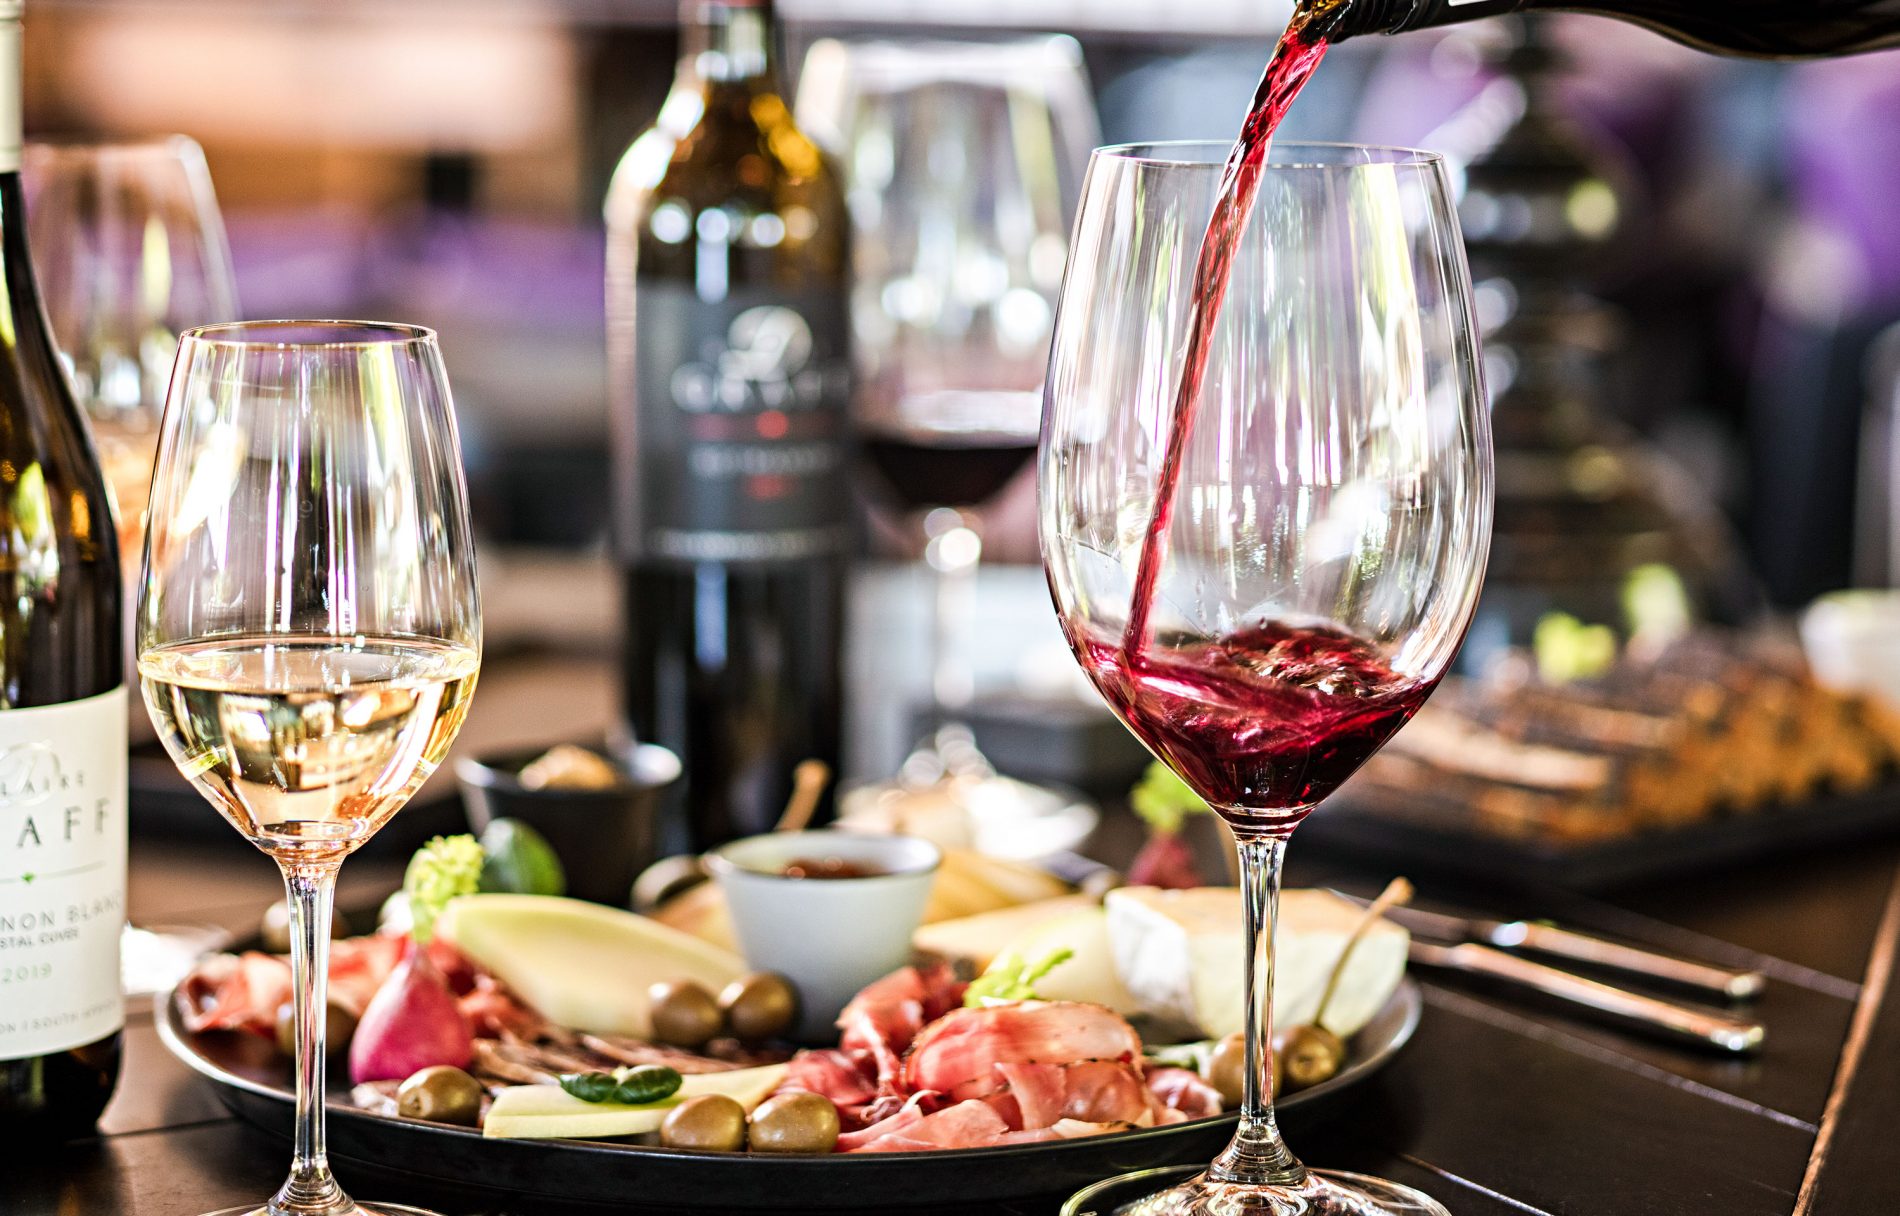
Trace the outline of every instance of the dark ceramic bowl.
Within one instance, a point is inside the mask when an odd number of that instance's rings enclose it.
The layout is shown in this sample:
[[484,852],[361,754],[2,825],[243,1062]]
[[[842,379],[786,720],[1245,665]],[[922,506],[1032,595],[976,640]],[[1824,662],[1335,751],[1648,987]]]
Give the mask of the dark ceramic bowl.
[[571,896],[618,907],[627,907],[634,879],[656,859],[657,822],[662,792],[681,776],[681,763],[673,752],[655,745],[639,745],[625,761],[614,761],[623,776],[622,784],[602,789],[527,789],[520,784],[518,772],[548,749],[541,747],[522,749],[475,759],[461,758],[455,764],[471,827],[479,834],[496,818],[521,819],[547,839],[562,863]]

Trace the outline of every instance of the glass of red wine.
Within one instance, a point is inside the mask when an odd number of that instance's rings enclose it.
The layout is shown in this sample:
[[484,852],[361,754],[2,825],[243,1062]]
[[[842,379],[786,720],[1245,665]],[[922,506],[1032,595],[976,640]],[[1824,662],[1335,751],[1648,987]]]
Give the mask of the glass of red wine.
[[1283,1143],[1273,1116],[1270,1049],[1273,923],[1285,846],[1295,826],[1410,718],[1452,664],[1478,599],[1492,525],[1491,448],[1465,257],[1445,167],[1437,155],[1401,149],[1281,143],[1257,149],[1240,191],[1224,144],[1164,144],[1098,149],[1085,182],[1051,354],[1039,470],[1042,550],[1054,602],[1078,662],[1127,727],[1226,819],[1239,843],[1248,942],[1246,1093],[1236,1138],[1202,1176],[1133,1206],[1093,1207],[1084,1191],[1069,1210],[1374,1216],[1445,1211],[1418,1191],[1373,1179],[1307,1170]]
[[982,540],[978,509],[996,499],[1030,463],[1036,450],[1046,358],[1067,235],[1088,152],[1100,139],[1079,45],[1067,36],[1037,36],[999,41],[818,41],[806,58],[797,104],[799,123],[836,153],[845,170],[853,227],[854,432],[871,488],[885,502],[922,522],[925,564],[935,603],[930,645],[933,733],[904,763],[898,782],[862,787],[845,798],[845,812],[954,802],[1023,845],[1042,838],[1025,823],[1041,806],[1058,815],[1071,800],[995,776],[960,719],[973,698],[976,683],[969,642]]

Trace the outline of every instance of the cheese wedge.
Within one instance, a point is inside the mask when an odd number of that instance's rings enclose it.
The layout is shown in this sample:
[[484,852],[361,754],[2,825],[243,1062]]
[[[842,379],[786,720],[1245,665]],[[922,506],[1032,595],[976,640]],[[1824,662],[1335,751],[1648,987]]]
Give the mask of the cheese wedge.
[[1099,907],[1094,897],[1079,894],[1064,896],[920,926],[912,935],[912,945],[920,951],[937,955],[951,961],[966,961],[977,971],[985,970],[1003,950],[1017,949],[1020,940],[1047,923]]
[[[1235,887],[1173,890],[1139,887],[1111,891],[1106,900],[1109,942],[1117,974],[1139,1011],[1188,1037],[1218,1038],[1242,1029],[1244,1004],[1244,956],[1241,895]],[[1287,890],[1280,901],[1274,994],[1276,1027],[1310,1023],[1331,970],[1362,915],[1360,908],[1323,890]],[[1384,1005],[1404,974],[1409,936],[1399,927],[1383,920],[1371,927],[1355,948],[1325,1016],[1325,1026],[1343,1038],[1357,1032]]]
[[637,1105],[586,1102],[569,1094],[556,1085],[521,1085],[499,1090],[483,1124],[483,1137],[524,1139],[597,1138],[647,1134],[658,1130],[667,1113],[686,1099],[707,1094],[723,1094],[736,1100],[748,1113],[780,1086],[788,1068],[780,1064],[747,1069],[684,1076],[679,1092],[660,1102]]

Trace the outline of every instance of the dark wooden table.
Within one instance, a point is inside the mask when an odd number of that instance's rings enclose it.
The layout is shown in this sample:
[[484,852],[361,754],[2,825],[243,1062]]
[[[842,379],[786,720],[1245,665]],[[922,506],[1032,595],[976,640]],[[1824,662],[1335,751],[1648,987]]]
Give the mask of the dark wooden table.
[[[1776,864],[1631,888],[1597,900],[1556,893],[1511,897],[1510,914],[1541,914],[1701,958],[1764,969],[1772,982],[1756,1008],[1769,1027],[1768,1047],[1758,1061],[1736,1062],[1649,1042],[1498,990],[1427,976],[1425,1015],[1417,1038],[1397,1062],[1317,1124],[1291,1120],[1292,1143],[1309,1163],[1371,1172],[1422,1187],[1461,1216],[1880,1216],[1900,1213],[1900,997],[1890,977],[1900,948],[1900,845],[1891,841],[1784,859]],[[42,1151],[0,1144],[0,1216],[188,1216],[265,1198],[283,1177],[287,1145],[229,1118],[210,1089],[164,1051],[145,1011],[128,1022],[125,1078],[97,1138]],[[133,853],[132,915],[141,922],[198,920],[247,931],[277,888],[271,867],[233,836],[182,846],[137,842]],[[574,1211],[534,1197],[458,1192],[375,1175],[342,1160],[337,1172],[355,1195],[435,1206],[451,1216],[548,1216]],[[1375,887],[1387,876],[1301,855],[1295,845],[1292,881]],[[395,883],[393,865],[365,858],[345,869],[344,902],[365,903]],[[1048,1198],[996,1210],[1008,1216],[1050,1216],[1058,1202]],[[890,1212],[926,1213],[930,1196],[893,1196]]]

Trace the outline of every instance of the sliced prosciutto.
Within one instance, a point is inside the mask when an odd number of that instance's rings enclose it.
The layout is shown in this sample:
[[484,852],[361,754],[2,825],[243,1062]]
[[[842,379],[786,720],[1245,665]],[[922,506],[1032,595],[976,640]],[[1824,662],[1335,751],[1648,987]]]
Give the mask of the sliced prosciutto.
[[846,1139],[841,1137],[839,1150],[858,1152],[902,1152],[952,1148],[982,1147],[996,1144],[1011,1131],[1010,1125],[993,1109],[981,1101],[969,1100],[926,1115],[915,1105],[907,1105],[896,1114],[854,1135],[850,1149],[845,1147]]
[[902,1057],[923,1029],[960,1007],[967,985],[957,981],[948,965],[938,964],[924,968],[906,967],[866,987],[843,1009],[836,1024],[841,1031],[840,1050],[852,1057],[869,1060],[881,1094],[900,1094],[912,1091],[902,1084]]
[[1146,1127],[1182,1121],[1186,1116],[1168,1108],[1145,1083],[1139,1068],[1119,1061],[1085,1061],[1061,1065],[997,1063],[994,1071],[1002,1087],[985,1100],[1002,1114],[1014,1130],[1034,1130],[1066,1121]]
[[[185,981],[180,990],[185,1026],[194,1033],[211,1030],[238,1030],[274,1038],[277,1011],[293,997],[291,970],[286,957],[248,951],[238,956],[223,955],[204,960]],[[533,1038],[547,1026],[544,1019],[518,1002],[489,976],[479,974],[451,945],[438,939],[428,946],[429,959],[439,967],[478,1035],[495,1038]],[[406,937],[375,935],[332,941],[330,948],[330,999],[360,1016],[402,958]]]
[[867,986],[842,1011],[837,1023],[841,1031],[839,1049],[802,1051],[792,1061],[784,1089],[809,1091],[829,1098],[838,1107],[842,1127],[848,1133],[874,1125],[900,1111],[918,1092],[904,1080],[904,1055],[919,1032],[927,1025],[960,1006],[967,985],[957,980],[949,967],[941,964],[923,968],[904,968]]
[[1175,1067],[1160,1067],[1147,1069],[1146,1080],[1148,1087],[1165,1106],[1180,1113],[1185,1120],[1211,1117],[1222,1113],[1223,1105],[1220,1093],[1193,1070]]
[[792,1062],[784,1088],[822,1093],[838,1105],[845,1130],[837,1146],[841,1152],[886,1152],[1028,1143],[1164,1125],[1219,1112],[1218,1096],[1193,1073],[1179,1069],[1144,1069],[1140,1037],[1126,1021],[1108,1008],[1085,1003],[1026,1001],[967,1008],[948,1002],[958,988],[937,975],[906,969],[870,986],[844,1012],[845,1046],[837,1050],[801,1052]]
[[1000,1063],[1063,1065],[1087,1061],[1115,1061],[1130,1066],[1139,1079],[1142,1041],[1126,1020],[1103,1006],[1072,1002],[1025,1001],[1001,1006],[955,1009],[932,1023],[915,1038],[903,1067],[909,1090],[934,1090],[956,1100],[992,1094],[1002,1083],[995,1066]]
[[[274,1036],[277,1009],[292,999],[291,971],[286,958],[249,951],[239,956],[222,956],[206,960],[187,980],[182,990],[186,1028],[194,1032],[209,1030],[247,1030],[267,1037]],[[401,959],[405,938],[373,936],[331,942],[329,973],[331,998],[359,1015]]]

